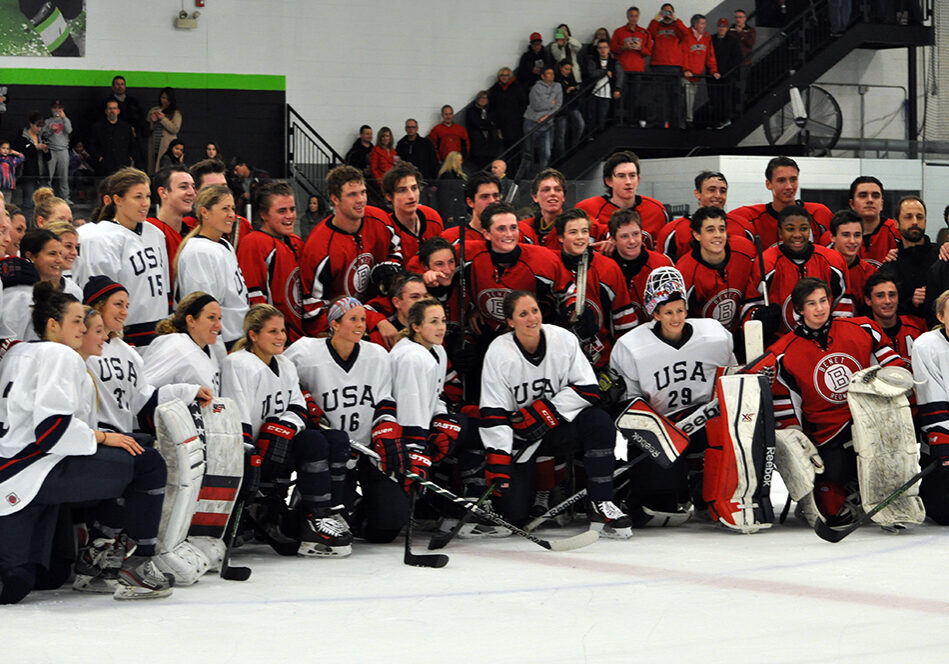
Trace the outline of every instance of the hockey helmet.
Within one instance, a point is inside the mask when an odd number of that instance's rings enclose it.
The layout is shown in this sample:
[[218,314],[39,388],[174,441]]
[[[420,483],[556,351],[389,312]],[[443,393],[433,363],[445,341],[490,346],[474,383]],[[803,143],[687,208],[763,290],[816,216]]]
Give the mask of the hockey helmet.
[[675,267],[663,266],[655,269],[648,275],[643,296],[643,300],[646,312],[650,317],[660,304],[672,300],[686,298],[686,287],[683,276]]

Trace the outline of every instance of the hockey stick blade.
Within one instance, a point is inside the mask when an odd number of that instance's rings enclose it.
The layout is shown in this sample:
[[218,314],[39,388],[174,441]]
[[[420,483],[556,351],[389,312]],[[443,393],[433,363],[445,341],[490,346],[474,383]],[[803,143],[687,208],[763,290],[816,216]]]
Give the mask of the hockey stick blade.
[[[411,471],[405,471],[400,474],[422,486],[454,502],[470,509],[474,514],[495,524],[508,529],[514,534],[530,541],[548,550],[559,551],[573,550],[594,543],[599,537],[599,533],[591,529],[572,537],[550,541],[538,537],[510,523],[493,512],[484,510],[474,506],[472,502]],[[352,448],[367,456],[378,466],[379,460],[379,455],[367,446],[355,441],[351,441]]]
[[220,575],[224,580],[239,581],[245,581],[250,578],[252,572],[251,568],[244,566],[236,566],[224,565],[222,564]]
[[[454,539],[463,527],[470,519],[473,514],[469,508],[461,517],[449,532],[433,536],[428,545],[428,550],[437,550],[443,548]],[[479,507],[489,498],[496,488],[497,481],[493,481],[486,491],[473,505]]]
[[835,528],[827,524],[823,518],[818,518],[814,527],[815,533],[823,540],[834,543],[839,542],[857,529],[871,521],[873,516],[881,511],[937,467],[941,461],[936,459],[922,469],[874,507],[856,522],[844,528]]
[[411,551],[415,520],[414,516],[417,497],[417,490],[413,485],[410,489],[409,521],[406,528],[403,560],[404,564],[417,567],[438,568],[446,566],[449,561],[449,556],[442,554],[416,554]]
[[219,573],[221,578],[228,580],[239,581],[246,581],[251,575],[252,571],[249,567],[239,566],[230,566],[230,560],[233,548],[233,545],[243,512],[243,500],[240,500],[232,513],[230,527],[228,532],[225,552],[221,564]]

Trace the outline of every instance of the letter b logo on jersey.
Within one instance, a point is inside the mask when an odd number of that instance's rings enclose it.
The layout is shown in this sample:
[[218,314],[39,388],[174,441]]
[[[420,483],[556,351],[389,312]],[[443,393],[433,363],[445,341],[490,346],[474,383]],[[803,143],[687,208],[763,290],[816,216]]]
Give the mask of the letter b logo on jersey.
[[830,403],[837,404],[846,402],[851,376],[862,368],[855,358],[847,354],[836,352],[828,355],[821,360],[815,368],[813,376],[814,387],[821,396]]

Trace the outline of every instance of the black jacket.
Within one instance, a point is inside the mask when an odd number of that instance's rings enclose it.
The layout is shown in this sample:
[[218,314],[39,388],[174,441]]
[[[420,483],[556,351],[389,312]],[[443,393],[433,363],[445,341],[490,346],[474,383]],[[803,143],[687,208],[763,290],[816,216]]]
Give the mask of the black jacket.
[[437,154],[431,142],[423,136],[419,135],[414,141],[409,141],[407,135],[400,139],[396,146],[396,153],[401,159],[410,163],[418,168],[424,179],[430,181],[436,178],[439,165]]

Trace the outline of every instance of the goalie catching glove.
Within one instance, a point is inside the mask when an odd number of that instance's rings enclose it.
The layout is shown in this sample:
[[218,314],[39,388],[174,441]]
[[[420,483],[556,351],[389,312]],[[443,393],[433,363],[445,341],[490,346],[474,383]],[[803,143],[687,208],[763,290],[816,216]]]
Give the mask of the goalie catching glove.
[[541,398],[513,413],[510,417],[510,422],[515,434],[520,438],[530,443],[541,440],[545,435],[563,423],[563,418],[549,400]]

